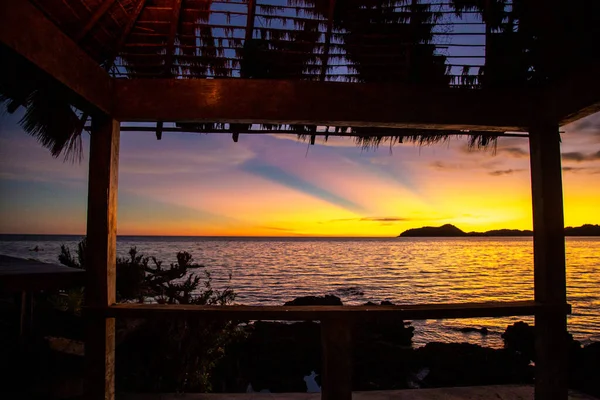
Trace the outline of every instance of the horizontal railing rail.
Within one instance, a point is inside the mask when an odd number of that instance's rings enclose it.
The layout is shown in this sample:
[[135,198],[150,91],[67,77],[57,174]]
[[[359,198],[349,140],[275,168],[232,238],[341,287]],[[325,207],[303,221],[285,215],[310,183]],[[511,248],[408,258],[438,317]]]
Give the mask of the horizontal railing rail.
[[235,320],[326,320],[330,319],[365,320],[376,318],[402,319],[417,320],[517,316],[533,315],[545,309],[561,309],[566,313],[571,313],[570,305],[553,305],[543,304],[533,301],[514,301],[512,302],[493,302],[438,304],[351,306],[248,306],[244,305],[212,306],[172,304],[156,304],[122,303],[103,308],[90,307],[86,308],[86,312],[92,315],[103,316],[108,318],[119,317],[144,317],[161,315],[182,316],[182,315]]

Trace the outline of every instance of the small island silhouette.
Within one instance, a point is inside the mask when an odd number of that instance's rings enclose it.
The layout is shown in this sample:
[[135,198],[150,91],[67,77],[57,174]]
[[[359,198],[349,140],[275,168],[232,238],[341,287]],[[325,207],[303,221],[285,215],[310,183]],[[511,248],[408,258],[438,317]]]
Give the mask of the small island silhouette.
[[[527,236],[533,236],[533,231],[529,230],[506,229],[492,230],[481,232],[466,232],[455,226],[450,224],[446,224],[438,227],[426,226],[425,227],[409,229],[401,233],[398,237],[504,237]],[[565,236],[600,236],[600,225],[585,224],[579,227],[565,227]]]

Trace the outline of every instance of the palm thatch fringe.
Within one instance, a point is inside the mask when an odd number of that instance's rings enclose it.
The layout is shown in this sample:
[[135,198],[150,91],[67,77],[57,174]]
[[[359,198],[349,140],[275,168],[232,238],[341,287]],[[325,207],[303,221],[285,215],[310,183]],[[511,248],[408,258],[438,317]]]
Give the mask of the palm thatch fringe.
[[0,94],[0,105],[4,106],[5,112],[13,114],[21,106],[25,108],[25,112],[19,123],[23,130],[37,139],[45,148],[49,149],[53,157],[63,156],[65,161],[80,162],[83,156],[81,136],[88,114],[81,114],[74,105],[76,101],[71,93],[63,86],[32,65],[26,60],[4,46],[0,46]]

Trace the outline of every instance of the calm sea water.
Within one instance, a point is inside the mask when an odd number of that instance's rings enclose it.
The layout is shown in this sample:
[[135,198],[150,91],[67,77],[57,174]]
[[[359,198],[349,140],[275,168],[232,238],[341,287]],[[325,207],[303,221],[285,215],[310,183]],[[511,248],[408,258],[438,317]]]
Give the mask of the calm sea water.
[[[189,251],[196,261],[211,271],[217,287],[231,286],[238,294],[237,303],[261,305],[281,304],[298,296],[332,294],[339,296],[346,305],[385,300],[403,304],[461,302],[527,300],[533,298],[532,238],[392,238],[388,239],[308,238],[221,238],[199,237],[125,237],[118,238],[118,254],[124,256],[133,245],[144,255],[154,256],[167,262],[173,262],[178,251]],[[571,238],[567,239],[567,271],[568,299],[574,311],[569,318],[569,329],[576,339],[586,342],[600,340],[600,238]],[[521,320],[532,322],[530,317],[486,318],[475,319],[414,321],[416,346],[430,341],[467,342],[494,347],[502,346],[500,335],[508,324]],[[0,235],[0,254],[34,258],[48,262],[56,262],[61,243],[75,250],[79,236]],[[485,327],[492,333],[483,337],[478,333],[460,333],[459,327]],[[36,252],[30,251],[36,246],[44,250]]]

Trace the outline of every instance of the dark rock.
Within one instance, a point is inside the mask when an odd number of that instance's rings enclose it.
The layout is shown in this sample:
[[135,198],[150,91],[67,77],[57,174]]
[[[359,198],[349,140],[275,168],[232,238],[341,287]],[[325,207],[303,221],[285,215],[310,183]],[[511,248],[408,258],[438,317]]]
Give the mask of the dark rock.
[[332,295],[326,295],[324,296],[307,296],[295,298],[294,300],[290,301],[284,303],[284,306],[316,306],[323,305],[321,306],[344,305],[339,297]]
[[596,397],[600,397],[600,381],[598,378],[600,375],[600,342],[596,342],[583,347],[576,352],[573,358],[573,349],[570,353],[570,387],[581,391]]
[[[306,382],[302,379],[313,371],[320,375],[321,369],[321,338],[320,325],[314,322],[284,323],[258,321],[248,327],[248,338],[235,349],[231,349],[230,360],[238,366],[239,370],[236,374],[244,381],[246,386],[249,382],[256,391],[267,389],[273,392],[306,392]],[[320,384],[320,376],[316,380]]]
[[[414,327],[406,325],[403,320],[391,320],[387,318],[379,318],[373,317],[355,325],[355,334],[359,341],[368,342],[387,342],[397,346],[410,346],[414,335]],[[380,306],[390,306],[395,304],[389,301],[381,301]],[[378,307],[375,303],[369,302],[364,305]]]
[[524,322],[520,321],[506,328],[505,332],[501,336],[504,341],[505,348],[517,352],[521,353],[528,357],[531,361],[535,359],[535,332],[533,327]]
[[429,368],[430,372],[422,383],[429,387],[470,386],[515,383],[531,383],[533,378],[533,370],[529,365],[529,361],[526,357],[505,349],[498,350],[465,343],[460,344],[454,343],[429,343],[424,347],[416,350],[418,361],[424,367]]
[[[505,348],[522,354],[530,358],[530,360],[535,361],[536,357],[535,350],[535,327],[521,321],[509,326],[501,336],[504,340]],[[581,346],[581,344],[573,339],[572,335],[566,332],[569,349],[569,357],[575,360],[577,357],[577,353]]]

